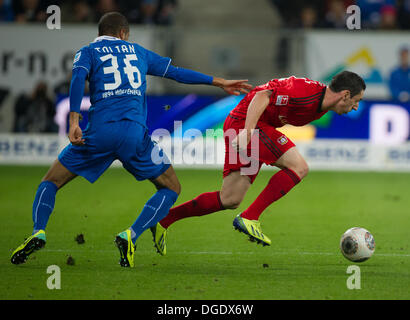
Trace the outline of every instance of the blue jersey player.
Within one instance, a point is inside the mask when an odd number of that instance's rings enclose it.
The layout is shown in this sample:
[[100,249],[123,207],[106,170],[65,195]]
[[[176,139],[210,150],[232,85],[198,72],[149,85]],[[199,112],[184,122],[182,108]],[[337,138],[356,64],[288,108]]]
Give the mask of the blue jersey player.
[[[42,180],[38,188],[33,205],[32,217],[34,224],[32,235],[13,252],[11,259],[12,264],[24,263],[32,252],[42,248],[46,242],[45,229],[50,215],[53,210],[57,191],[67,183],[79,175],[94,183],[116,158],[122,163],[123,167],[139,181],[149,179],[156,186],[157,191],[147,202],[135,222],[127,229],[116,236],[115,242],[120,252],[120,265],[124,267],[132,267],[134,263],[135,242],[145,230],[156,225],[158,221],[165,217],[179,195],[181,187],[176,175],[169,161],[155,161],[150,155],[156,155],[164,159],[163,151],[151,140],[146,125],[147,110],[145,93],[146,89],[146,75],[150,75],[169,78],[182,83],[195,84],[207,84],[217,86],[231,94],[247,93],[251,87],[246,80],[227,80],[206,75],[190,70],[173,66],[170,58],[165,58],[134,43],[128,42],[129,26],[125,17],[116,11],[103,15],[98,26],[99,35],[94,41],[77,52],[74,59],[70,94],[69,139],[71,143],[62,151]],[[83,133],[79,126],[80,108],[86,79],[89,81],[91,105],[89,112],[89,123]]]

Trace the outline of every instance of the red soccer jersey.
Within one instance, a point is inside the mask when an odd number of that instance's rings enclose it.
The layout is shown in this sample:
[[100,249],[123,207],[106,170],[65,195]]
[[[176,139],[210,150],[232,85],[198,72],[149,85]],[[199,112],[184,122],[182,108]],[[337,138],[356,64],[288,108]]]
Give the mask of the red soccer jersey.
[[236,118],[245,121],[248,108],[256,92],[264,90],[272,90],[269,104],[258,121],[278,128],[286,124],[290,124],[296,126],[302,126],[322,117],[328,111],[321,111],[322,102],[326,89],[326,85],[317,81],[312,80],[305,78],[299,78],[292,76],[288,78],[274,79],[263,85],[256,87],[245,96],[235,108],[231,111],[231,115]]

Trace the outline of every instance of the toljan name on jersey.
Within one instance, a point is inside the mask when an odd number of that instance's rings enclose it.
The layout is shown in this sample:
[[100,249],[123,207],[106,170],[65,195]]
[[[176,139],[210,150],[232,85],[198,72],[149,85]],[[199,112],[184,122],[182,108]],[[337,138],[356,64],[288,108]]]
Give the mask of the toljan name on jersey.
[[118,45],[116,46],[110,46],[96,47],[94,48],[97,52],[102,53],[134,53],[135,55],[135,50],[134,46],[130,45]]
[[115,89],[117,90],[112,90],[106,91],[102,94],[102,98],[107,98],[112,96],[129,95],[134,95],[141,96],[141,91],[137,89]]

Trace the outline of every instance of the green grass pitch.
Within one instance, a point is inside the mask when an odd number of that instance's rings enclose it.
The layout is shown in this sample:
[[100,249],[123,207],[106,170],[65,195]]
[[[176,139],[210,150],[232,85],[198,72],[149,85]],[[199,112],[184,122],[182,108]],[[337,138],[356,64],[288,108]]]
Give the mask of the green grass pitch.
[[[410,299],[410,225],[409,210],[410,173],[340,172],[310,172],[306,179],[282,199],[268,208],[261,217],[263,231],[272,239],[271,247],[262,247],[248,241],[246,237],[233,229],[232,222],[235,215],[248,206],[264,187],[274,171],[266,170],[261,172],[239,209],[179,221],[170,228],[167,256],[159,256],[154,250],[150,231],[145,232],[137,242],[136,267],[132,269],[121,268],[118,264],[119,255],[113,241],[116,234],[132,224],[143,205],[154,192],[154,187],[148,182],[138,182],[122,168],[109,169],[93,186],[81,178],[75,179],[57,194],[55,209],[47,227],[47,243],[45,248],[31,256],[25,264],[16,266],[10,263],[10,254],[32,231],[31,208],[36,188],[47,167],[1,166],[0,171],[0,219],[1,223],[0,252],[0,299],[139,299],[144,300],[193,299],[210,300],[321,299]],[[373,233],[376,243],[375,253],[370,260],[359,264],[361,289],[352,290],[347,288],[347,267],[354,264],[343,257],[339,251],[339,241],[343,232],[352,226],[362,226]],[[222,182],[220,170],[177,170],[183,190],[176,204],[192,199],[201,192],[218,190]],[[47,289],[47,268],[52,264],[61,268],[61,290]],[[74,239],[79,234],[84,234],[85,244],[78,244]],[[76,261],[74,265],[67,265],[69,255]]]

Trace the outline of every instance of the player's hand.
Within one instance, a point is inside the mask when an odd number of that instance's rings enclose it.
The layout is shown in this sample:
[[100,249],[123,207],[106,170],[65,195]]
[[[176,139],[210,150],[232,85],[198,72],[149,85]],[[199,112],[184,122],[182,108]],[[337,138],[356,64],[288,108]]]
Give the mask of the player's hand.
[[228,80],[221,78],[219,78],[215,77],[212,84],[221,88],[227,93],[231,95],[235,95],[246,94],[253,88],[248,82],[248,80]]
[[248,130],[244,129],[240,131],[240,132],[232,141],[232,146],[235,150],[239,152],[247,149],[247,146],[251,140],[252,130]]
[[74,126],[70,126],[69,132],[68,136],[70,141],[73,145],[84,145],[86,140],[82,139],[82,132],[81,128],[77,125],[72,125]]

